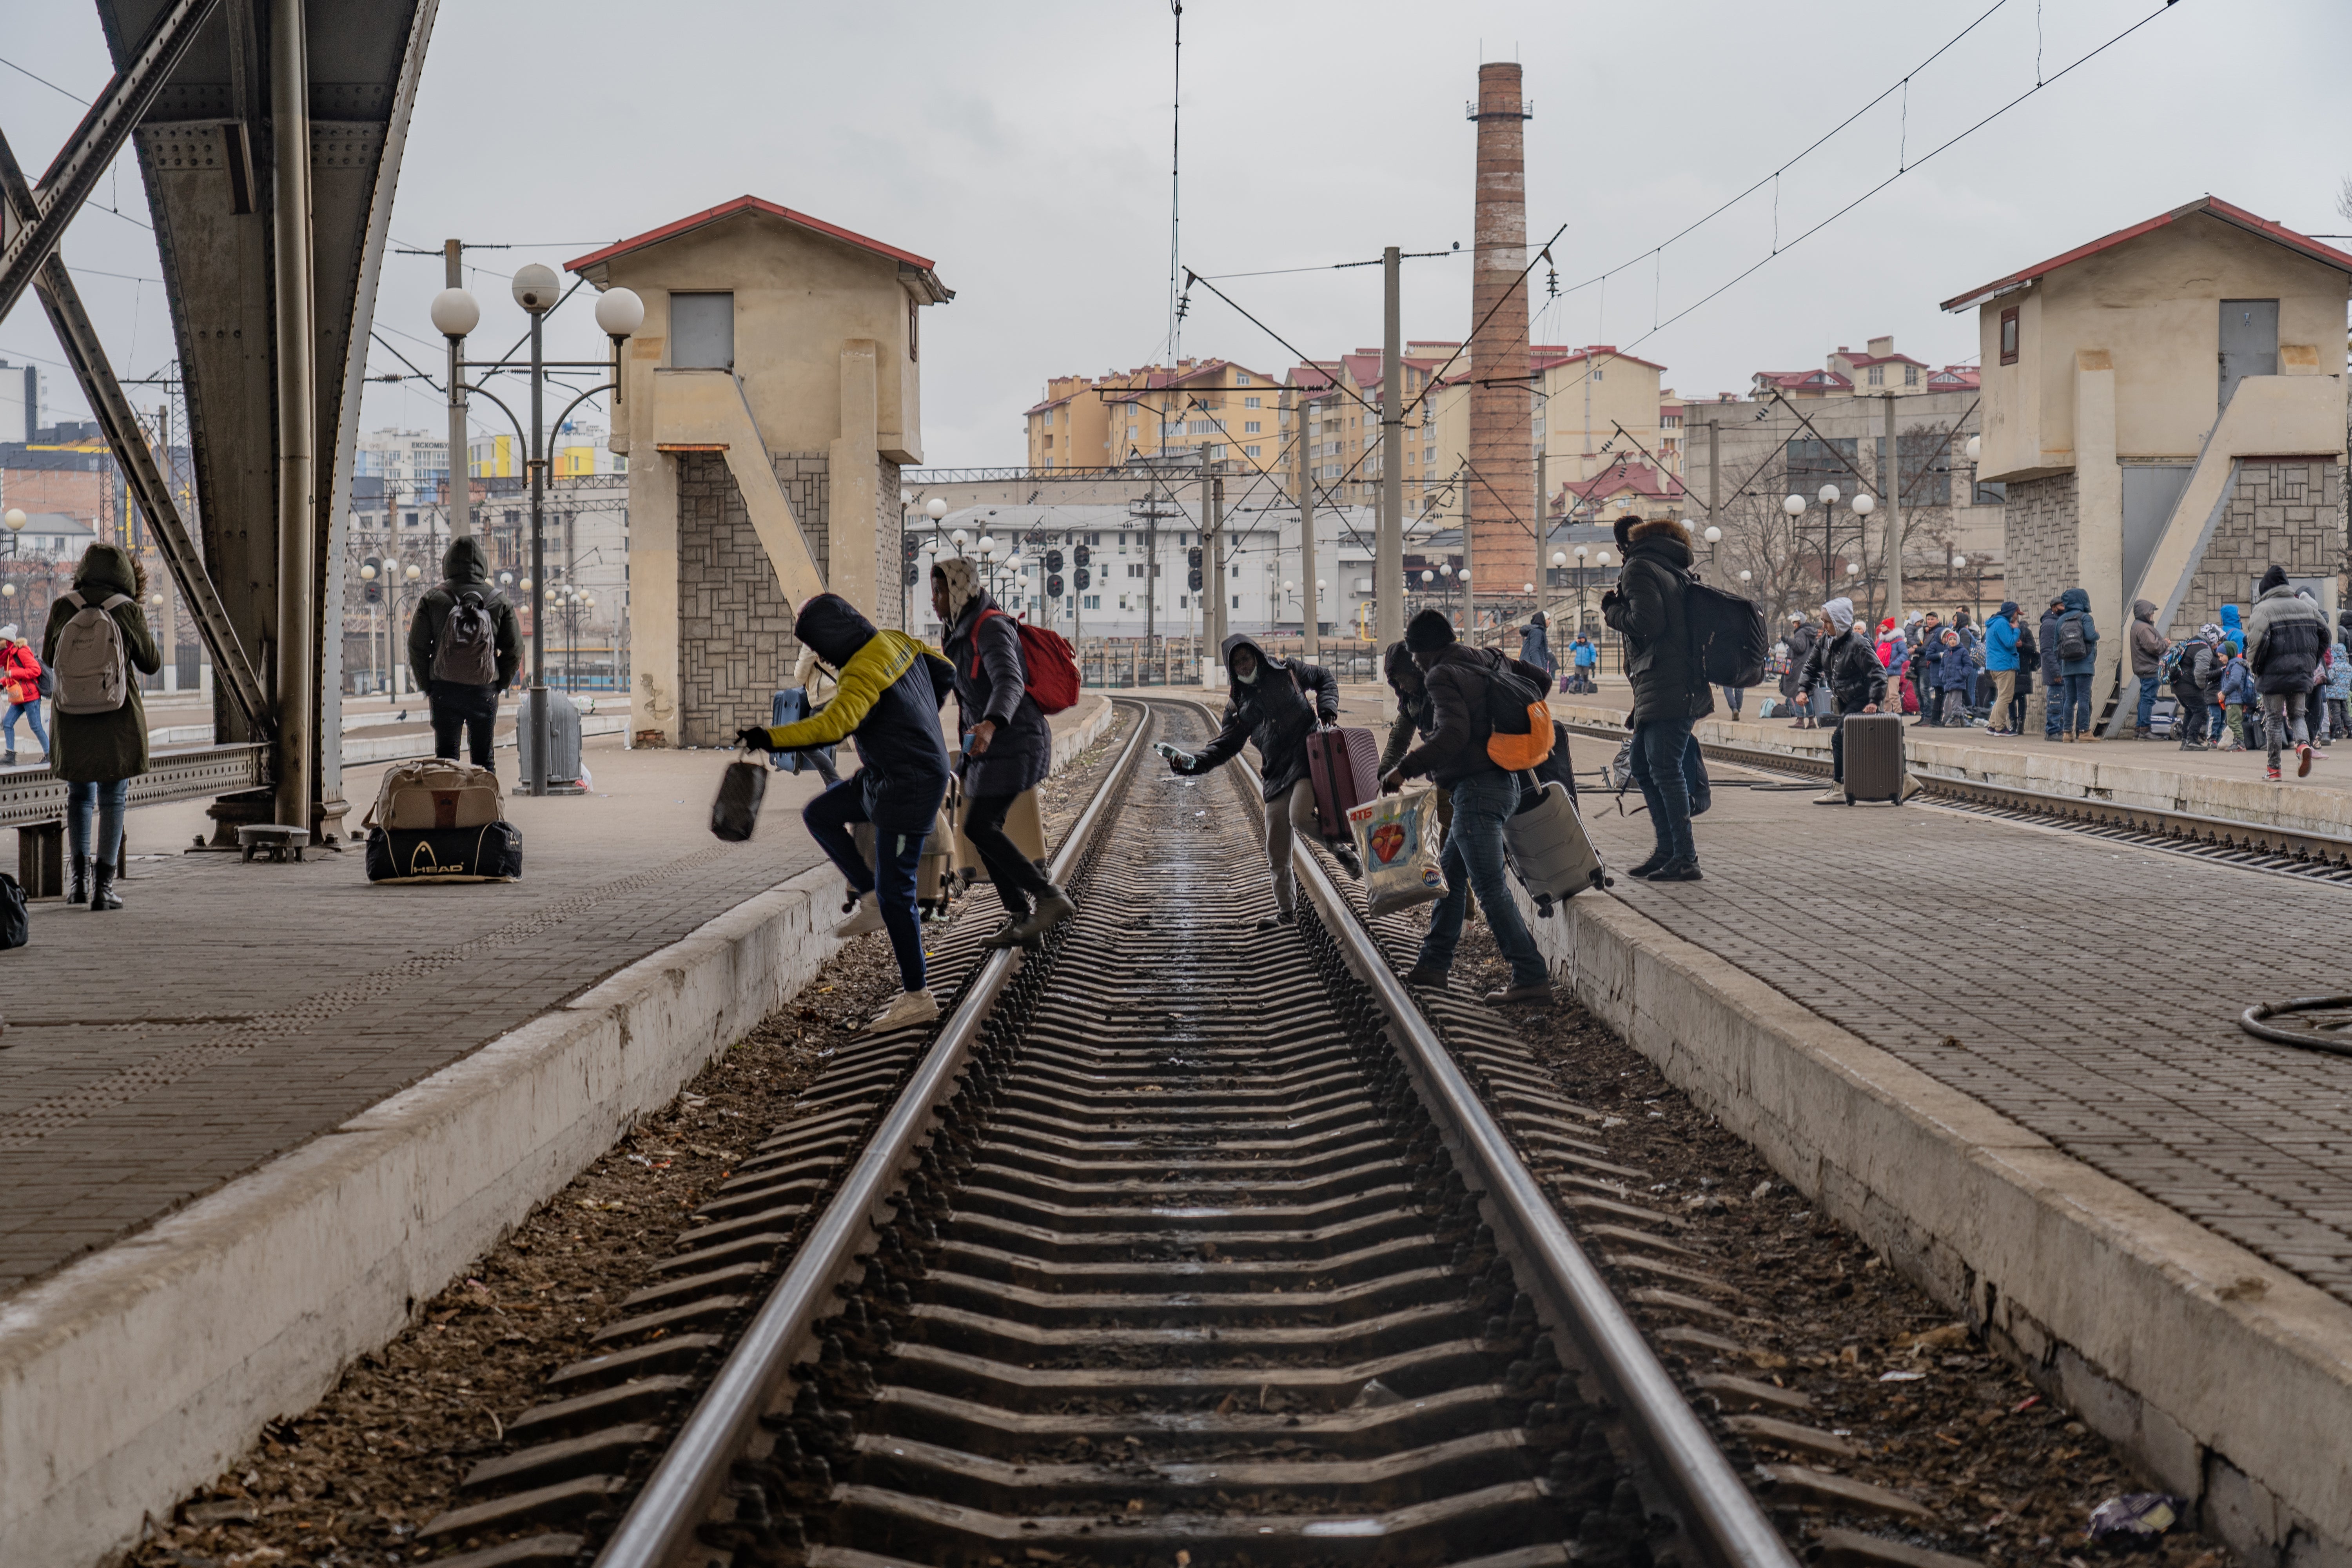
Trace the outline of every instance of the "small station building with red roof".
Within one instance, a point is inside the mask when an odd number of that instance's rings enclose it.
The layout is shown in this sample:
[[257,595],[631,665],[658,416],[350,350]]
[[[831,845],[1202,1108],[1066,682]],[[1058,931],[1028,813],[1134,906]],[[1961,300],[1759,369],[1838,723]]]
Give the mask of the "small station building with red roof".
[[769,721],[772,692],[790,682],[799,648],[790,636],[799,603],[824,590],[842,594],[880,626],[901,626],[907,589],[902,580],[899,468],[920,463],[921,311],[953,298],[929,258],[748,195],[580,257],[566,265],[598,289],[625,285],[644,299],[643,328],[626,344],[613,425],[613,449],[628,455],[633,731],[644,744],[726,745],[739,727]]

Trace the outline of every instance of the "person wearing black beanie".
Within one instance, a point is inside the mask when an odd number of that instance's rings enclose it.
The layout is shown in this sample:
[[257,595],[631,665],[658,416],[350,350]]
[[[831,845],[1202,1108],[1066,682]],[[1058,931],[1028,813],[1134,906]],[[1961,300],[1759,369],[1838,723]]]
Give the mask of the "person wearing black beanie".
[[1446,612],[1433,608],[1424,608],[1416,614],[1407,625],[1405,641],[1407,648],[1413,653],[1434,653],[1455,642],[1456,637]]

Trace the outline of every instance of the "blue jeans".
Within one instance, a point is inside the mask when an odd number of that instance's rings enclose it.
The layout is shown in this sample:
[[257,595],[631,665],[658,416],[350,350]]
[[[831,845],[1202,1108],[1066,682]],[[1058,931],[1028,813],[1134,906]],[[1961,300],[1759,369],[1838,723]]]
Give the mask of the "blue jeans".
[[2136,718],[2137,728],[2146,731],[2152,723],[2153,707],[2158,696],[2159,676],[2152,675],[2139,678],[2139,694]]
[[2046,668],[2043,673],[2043,684],[2045,698],[2045,738],[2056,738],[2065,726],[2067,695],[2066,678]]
[[1706,773],[1701,747],[1694,734],[1684,748],[1681,771],[1692,817],[1705,813],[1711,805],[1711,782]]
[[1721,689],[1728,710],[1732,718],[1736,721],[1739,718],[1744,697],[1744,689],[1726,686]]
[[99,783],[68,782],[67,822],[69,852],[77,860],[91,855],[90,831],[93,809],[97,813],[99,835],[95,861],[110,868],[116,863],[122,840],[129,780],[125,779]]
[[49,747],[40,701],[37,698],[29,703],[13,703],[8,706],[4,719],[0,719],[0,732],[5,732],[5,750],[12,752],[16,750],[16,727],[20,714],[28,720],[35,738],[47,754]]
[[1691,719],[1643,721],[1635,726],[1631,767],[1632,777],[1640,786],[1652,818],[1657,851],[1673,859],[1696,860],[1692,831],[1689,768],[1693,752]]
[[1500,951],[1510,964],[1514,986],[1542,984],[1549,979],[1547,967],[1512,894],[1504,865],[1504,826],[1517,806],[1520,791],[1517,778],[1509,773],[1491,770],[1474,774],[1451,787],[1452,818],[1440,860],[1448,890],[1433,909],[1416,966],[1441,972],[1450,969],[1464,923],[1467,890],[1474,889]]
[[905,991],[922,990],[926,982],[925,959],[917,903],[917,871],[922,847],[936,816],[911,829],[874,825],[875,864],[870,868],[857,848],[851,826],[869,823],[861,773],[822,792],[803,809],[803,821],[812,836],[857,894],[877,893],[877,908],[892,944]]
[[2077,675],[2071,674],[2063,677],[2062,729],[2081,732],[2089,731],[2092,723],[2091,687],[2093,676],[2088,672]]

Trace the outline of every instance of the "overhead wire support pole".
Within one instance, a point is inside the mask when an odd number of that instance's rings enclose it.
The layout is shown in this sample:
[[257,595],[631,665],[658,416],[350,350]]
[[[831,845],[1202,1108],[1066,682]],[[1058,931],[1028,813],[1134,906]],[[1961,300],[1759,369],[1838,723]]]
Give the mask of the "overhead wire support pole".
[[1403,637],[1402,497],[1403,420],[1401,354],[1401,251],[1391,246],[1383,251],[1383,332],[1381,423],[1383,460],[1380,505],[1375,534],[1376,640],[1383,649]]
[[[464,337],[448,336],[448,349],[447,401],[447,510],[451,539],[471,537],[470,460],[465,383]],[[445,242],[445,287],[454,289],[463,286],[462,240],[451,238]]]
[[[136,414],[122,392],[64,262],[52,252],[36,276],[36,287],[60,344],[125,474],[125,482],[152,528],[159,547],[181,593],[195,613],[197,626],[223,685],[256,736],[266,737],[275,730],[265,694],[138,425]],[[0,135],[0,198],[20,221],[30,202],[30,189],[5,141]]]
[[31,203],[31,212],[12,223],[5,247],[0,247],[0,318],[9,313],[58,244],[63,235],[221,0],[176,0],[151,27],[126,64],[92,105],[41,179]]

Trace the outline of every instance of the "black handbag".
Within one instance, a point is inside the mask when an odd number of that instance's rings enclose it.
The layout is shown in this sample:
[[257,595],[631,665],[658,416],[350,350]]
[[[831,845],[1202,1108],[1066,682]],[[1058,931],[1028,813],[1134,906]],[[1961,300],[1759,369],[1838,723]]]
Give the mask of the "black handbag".
[[750,761],[740,759],[727,765],[712,807],[710,824],[713,834],[723,841],[745,842],[753,835],[764,794],[769,770]]

